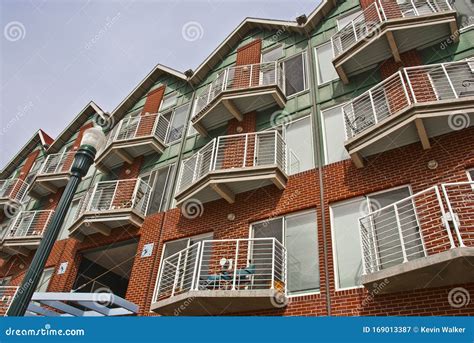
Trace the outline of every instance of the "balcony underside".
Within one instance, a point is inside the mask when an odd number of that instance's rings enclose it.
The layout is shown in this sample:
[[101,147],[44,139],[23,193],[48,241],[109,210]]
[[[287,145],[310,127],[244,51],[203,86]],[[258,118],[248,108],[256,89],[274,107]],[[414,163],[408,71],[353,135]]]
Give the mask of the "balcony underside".
[[84,236],[92,235],[98,233],[107,236],[115,229],[122,227],[139,227],[143,224],[144,218],[134,210],[128,210],[106,210],[98,212],[84,212],[78,220],[69,228],[70,236],[81,240]]
[[246,88],[234,90],[223,91],[195,116],[192,121],[194,127],[202,136],[207,136],[208,131],[224,124],[229,120],[235,118],[242,122],[244,114],[252,111],[261,110],[276,105],[281,108],[285,107],[286,99],[279,86],[273,85],[271,86],[263,86],[250,89]]
[[32,250],[37,249],[41,241],[41,237],[23,237],[19,238],[11,238],[5,239],[0,248],[0,258],[8,258],[9,256],[18,255],[28,256]]
[[50,194],[55,193],[61,188],[66,186],[69,180],[70,176],[70,172],[65,172],[52,175],[37,175],[29,191],[29,195],[35,199],[39,199]]
[[156,138],[148,136],[146,137],[141,137],[125,140],[127,141],[114,142],[109,145],[98,157],[95,162],[97,166],[101,171],[108,172],[114,168],[125,163],[133,164],[133,160],[137,157],[141,156],[145,156],[153,153],[162,154],[166,147],[165,145]]
[[213,171],[192,185],[187,189],[181,192],[176,197],[178,207],[189,199],[194,199],[204,203],[223,198],[230,203],[234,203],[235,199],[235,194],[241,193],[256,189],[272,184],[276,185],[280,189],[285,189],[288,178],[277,166],[270,167],[266,166],[264,167],[239,168],[224,170]]
[[364,167],[363,157],[369,156],[409,144],[416,142],[421,142],[423,149],[429,149],[431,146],[429,138],[452,132],[456,129],[450,125],[449,116],[456,115],[464,117],[469,116],[467,123],[474,127],[474,96],[460,99],[437,101],[413,105],[383,120],[377,124],[367,129],[345,142],[345,146],[355,165],[359,168]]
[[456,38],[458,29],[456,22],[455,11],[436,14],[426,16],[392,19],[382,24],[376,29],[373,37],[366,37],[355,44],[346,51],[334,59],[333,63],[341,79],[344,83],[348,83],[348,76],[356,75],[370,69],[375,65],[392,57],[398,62],[400,61],[400,54],[409,50],[422,48],[433,45],[442,41],[452,35]]
[[278,303],[275,303],[275,291],[270,289],[263,290],[241,290],[237,291],[227,290],[205,290],[191,291],[181,294],[156,302],[151,305],[151,310],[162,315],[202,316],[211,315],[219,315],[278,308],[279,302],[285,299],[278,299]]
[[[394,293],[396,292],[461,284],[474,282],[474,248],[470,247],[459,247],[434,255],[421,258],[366,275],[362,277],[362,282],[365,287],[370,290],[377,288],[380,293]],[[380,287],[382,281],[384,286]]]

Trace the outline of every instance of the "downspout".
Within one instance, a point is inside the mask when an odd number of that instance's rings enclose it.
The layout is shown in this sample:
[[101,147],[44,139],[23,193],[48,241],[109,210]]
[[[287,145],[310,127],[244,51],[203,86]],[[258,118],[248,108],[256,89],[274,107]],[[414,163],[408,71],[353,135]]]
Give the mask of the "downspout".
[[305,30],[306,37],[308,41],[308,62],[310,73],[309,72],[310,80],[310,93],[312,101],[312,111],[314,115],[313,126],[313,132],[316,132],[313,136],[315,148],[315,157],[317,165],[320,193],[320,205],[322,221],[321,226],[323,238],[324,269],[325,277],[326,299],[327,316],[331,316],[331,304],[328,261],[328,255],[327,228],[325,212],[326,210],[324,192],[323,167],[324,163],[321,152],[321,144],[320,129],[322,126],[320,117],[317,111],[317,98],[315,90],[317,86],[316,77],[315,78],[316,73],[314,63],[313,48],[311,45],[311,36],[308,31]]

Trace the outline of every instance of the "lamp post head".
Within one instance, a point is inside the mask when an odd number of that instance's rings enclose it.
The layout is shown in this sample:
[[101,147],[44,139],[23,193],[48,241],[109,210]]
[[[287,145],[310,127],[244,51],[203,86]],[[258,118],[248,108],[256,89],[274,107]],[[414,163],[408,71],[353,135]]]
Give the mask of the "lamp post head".
[[86,175],[90,167],[94,161],[96,153],[104,146],[105,142],[105,136],[101,128],[96,127],[92,127],[85,131],[81,142],[81,145],[77,152],[76,152],[73,164],[71,168],[71,172],[81,177]]
[[91,127],[85,131],[82,139],[80,149],[93,149],[94,151],[94,155],[98,150],[99,152],[100,148],[104,146],[106,138],[101,128],[97,127]]

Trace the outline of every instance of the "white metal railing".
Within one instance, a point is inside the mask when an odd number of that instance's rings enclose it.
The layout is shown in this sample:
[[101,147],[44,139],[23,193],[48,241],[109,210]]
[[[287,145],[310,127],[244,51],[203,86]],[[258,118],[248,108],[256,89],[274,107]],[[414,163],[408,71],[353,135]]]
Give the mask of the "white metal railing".
[[189,158],[183,161],[180,173],[178,190],[179,192],[187,188],[209,173],[213,171],[238,168],[249,168],[263,166],[278,166],[282,171],[287,172],[287,150],[285,141],[278,131],[265,131],[261,132],[221,136],[212,140]]
[[474,97],[474,59],[462,61],[404,68],[349,102],[342,107],[345,124],[346,140],[359,134],[401,111],[408,109],[411,105],[432,103],[438,101],[458,99],[468,97]]
[[39,171],[37,175],[49,175],[62,173],[69,172],[73,162],[75,151],[65,151],[61,153],[52,154],[47,157],[44,163]]
[[333,56],[338,57],[357,43],[371,37],[377,33],[381,24],[395,18],[415,17],[450,11],[453,9],[447,0],[412,1],[408,0],[401,2],[377,0],[361,12],[361,13],[332,36],[331,40],[333,51]]
[[205,108],[222,92],[227,91],[265,86],[278,85],[284,94],[284,75],[281,64],[276,61],[274,62],[269,62],[229,67],[218,73],[216,80],[209,84],[205,92],[196,98],[194,112],[194,116],[198,115]]
[[6,199],[17,202],[21,202],[29,186],[27,183],[20,179],[6,179],[4,180],[0,180],[0,199]]
[[127,141],[135,138],[150,137],[154,137],[164,144],[166,141],[168,134],[170,125],[169,120],[160,114],[145,114],[137,113],[139,114],[132,115],[121,120],[110,132],[107,137],[106,147],[114,142]]
[[14,298],[15,297],[19,287],[17,286],[0,286],[0,316],[6,316],[7,313]]
[[21,211],[14,219],[6,232],[4,239],[28,238],[41,237],[44,231],[47,227],[50,222],[52,216],[55,211],[49,210],[39,210],[37,211]]
[[140,179],[131,179],[108,181],[99,182],[84,195],[81,200],[79,205],[79,209],[76,214],[75,219],[77,219],[86,212],[99,214],[104,211],[123,210],[134,210],[138,213],[144,216],[146,214],[150,199],[151,188],[146,182]]
[[368,274],[423,257],[434,255],[455,247],[468,246],[474,246],[474,182],[442,184],[443,194],[438,186],[434,186],[363,216],[359,220],[361,247],[363,254],[363,273]]
[[273,289],[287,294],[287,253],[285,247],[274,238],[255,238],[251,239],[205,240],[194,244],[166,258],[162,262],[155,295],[155,301],[161,300],[193,290],[225,291],[258,290]]

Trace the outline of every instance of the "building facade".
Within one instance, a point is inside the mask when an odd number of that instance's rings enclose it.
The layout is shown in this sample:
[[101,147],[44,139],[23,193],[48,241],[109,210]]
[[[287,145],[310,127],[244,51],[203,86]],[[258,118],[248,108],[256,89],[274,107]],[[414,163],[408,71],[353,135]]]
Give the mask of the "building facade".
[[[110,114],[91,101],[54,141],[40,130],[1,172],[2,229],[0,275],[4,294],[17,290],[67,182],[71,164],[86,129],[100,124],[108,139],[76,193],[61,232],[49,258],[37,293],[90,293],[98,295],[107,293],[135,304],[137,315],[306,315],[310,316],[409,315],[474,315],[474,213],[474,7],[470,1],[324,0],[311,14],[292,21],[245,19],[196,70],[183,73],[158,64]],[[62,309],[32,305],[31,312],[44,315]],[[4,313],[11,297],[4,296]],[[103,314],[95,305],[91,309]]]

